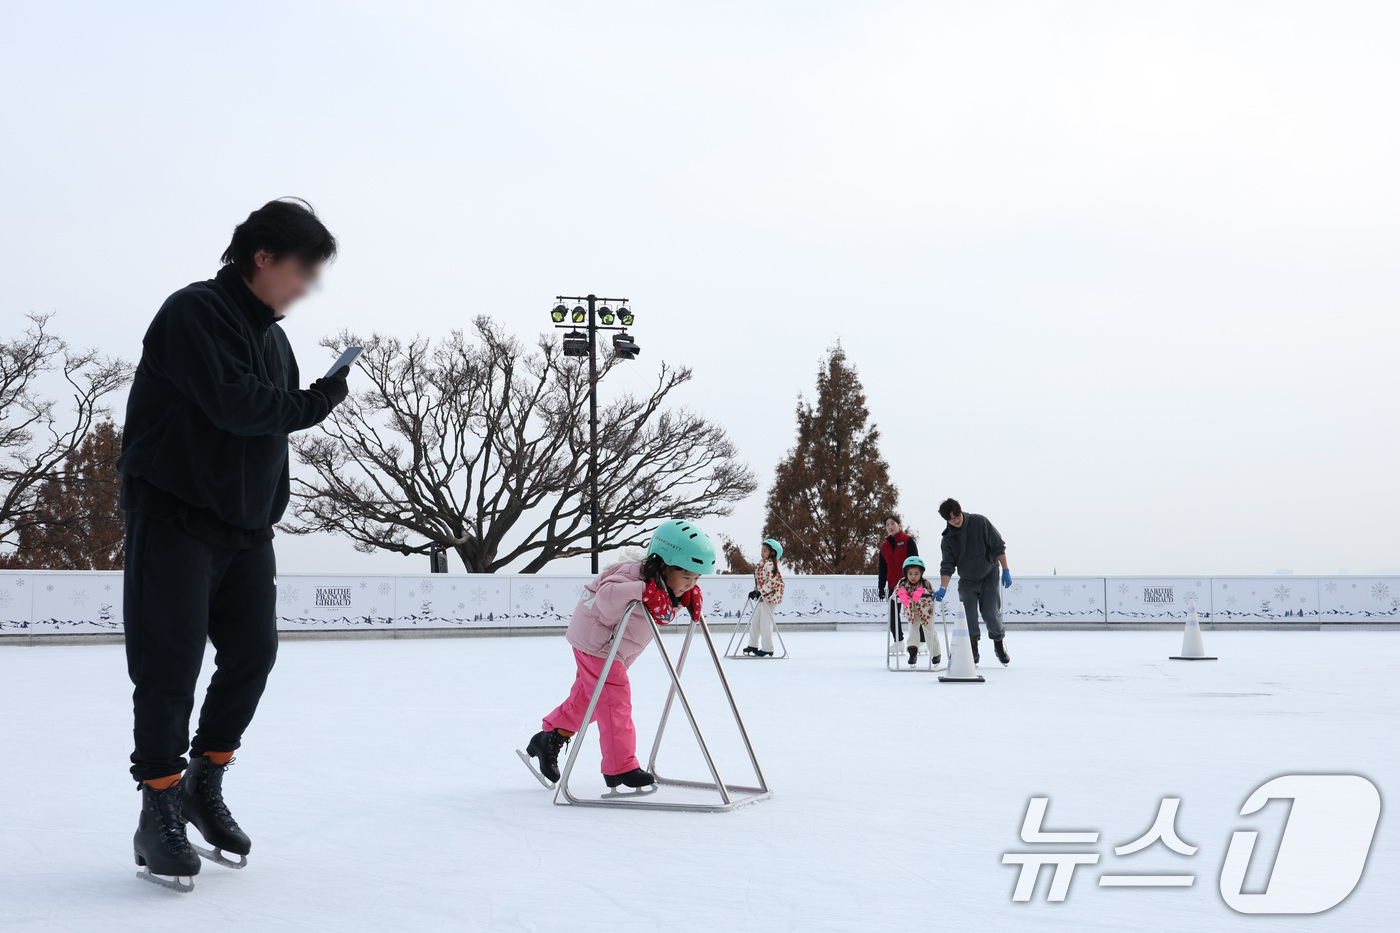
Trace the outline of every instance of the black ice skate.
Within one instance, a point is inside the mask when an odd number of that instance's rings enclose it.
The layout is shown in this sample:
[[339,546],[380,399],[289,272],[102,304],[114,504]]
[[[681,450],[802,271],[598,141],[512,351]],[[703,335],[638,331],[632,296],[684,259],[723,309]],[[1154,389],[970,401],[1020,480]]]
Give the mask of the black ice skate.
[[137,877],[182,893],[188,893],[194,889],[193,876],[200,872],[201,860],[188,841],[181,815],[180,781],[163,791],[157,791],[143,783],[139,785],[142,795],[142,809],[133,842],[135,862],[145,870],[137,872]]
[[758,654],[758,649],[753,646],[746,646],[743,650],[743,654],[752,656]]
[[942,660],[940,655],[935,655],[931,661],[931,665],[936,668],[940,665]]
[[[180,783],[183,821],[194,825],[210,848],[191,846],[199,855],[225,867],[240,869],[246,866],[251,843],[232,816],[223,798],[222,779],[230,764],[218,765],[203,755],[193,757]],[[224,856],[225,852],[239,856],[239,861],[235,862]]]
[[[640,768],[636,768],[626,773],[614,775],[604,775],[605,781],[611,793],[604,795],[605,798],[644,796],[655,792],[657,788],[654,775]],[[616,789],[621,785],[634,790],[624,792]]]
[[908,654],[908,664],[912,667],[917,665],[918,655],[918,650],[917,646],[911,646],[907,648]]
[[756,656],[762,658],[774,657],[774,652],[769,650],[756,650],[755,653]]
[[980,663],[980,656],[978,644],[979,639],[971,639],[970,642],[974,664]]
[[1003,639],[994,639],[994,649],[997,659],[1005,666],[1009,666],[1010,659],[1003,642]]
[[[558,759],[560,752],[568,744],[569,739],[559,734],[557,730],[537,732],[531,739],[524,752],[517,750],[518,755],[544,787],[553,790],[560,777]],[[538,760],[538,767],[531,761],[531,757]]]

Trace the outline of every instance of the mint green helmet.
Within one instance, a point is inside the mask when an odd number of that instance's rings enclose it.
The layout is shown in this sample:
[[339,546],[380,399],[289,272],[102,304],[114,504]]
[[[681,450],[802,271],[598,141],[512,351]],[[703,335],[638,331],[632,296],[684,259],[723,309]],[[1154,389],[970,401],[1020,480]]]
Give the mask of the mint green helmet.
[[761,542],[773,550],[777,558],[781,558],[783,554],[783,546],[775,539],[769,538]]
[[716,561],[716,550],[712,540],[697,524],[683,520],[672,520],[663,523],[654,533],[648,546],[647,555],[659,555],[667,565],[701,574],[713,573]]

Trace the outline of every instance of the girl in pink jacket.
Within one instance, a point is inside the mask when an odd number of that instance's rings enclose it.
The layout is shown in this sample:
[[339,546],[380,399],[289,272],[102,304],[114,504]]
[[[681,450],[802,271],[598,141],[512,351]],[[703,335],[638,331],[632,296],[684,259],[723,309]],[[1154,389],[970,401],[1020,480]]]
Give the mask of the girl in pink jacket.
[[644,562],[626,561],[610,567],[585,586],[566,633],[578,669],[569,697],[543,719],[542,730],[532,737],[525,751],[537,761],[540,773],[551,782],[559,781],[558,756],[579,729],[626,610],[635,600],[642,603],[629,620],[594,714],[602,750],[602,769],[607,786],[645,787],[655,783],[653,774],[642,769],[636,755],[636,736],[631,714],[630,684],[627,670],[652,640],[652,628],[640,614],[642,607],[660,624],[670,623],[682,606],[695,618],[700,617],[703,597],[697,584],[700,575],[714,571],[715,545],[695,523],[674,519],[663,524],[652,536]]

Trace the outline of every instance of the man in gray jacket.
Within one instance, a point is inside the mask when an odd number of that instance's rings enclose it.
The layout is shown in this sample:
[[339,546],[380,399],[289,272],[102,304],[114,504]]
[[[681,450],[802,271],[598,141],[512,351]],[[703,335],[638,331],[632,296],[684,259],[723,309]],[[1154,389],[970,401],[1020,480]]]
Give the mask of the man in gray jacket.
[[966,612],[974,661],[980,661],[978,642],[980,638],[979,611],[993,640],[997,658],[1004,665],[1009,665],[1009,656],[1004,645],[1000,587],[1010,587],[1012,582],[1005,551],[1005,543],[998,531],[985,516],[963,512],[957,500],[948,498],[939,506],[939,514],[948,522],[941,539],[941,582],[934,598],[941,601],[945,597],[952,573],[959,573],[959,598]]

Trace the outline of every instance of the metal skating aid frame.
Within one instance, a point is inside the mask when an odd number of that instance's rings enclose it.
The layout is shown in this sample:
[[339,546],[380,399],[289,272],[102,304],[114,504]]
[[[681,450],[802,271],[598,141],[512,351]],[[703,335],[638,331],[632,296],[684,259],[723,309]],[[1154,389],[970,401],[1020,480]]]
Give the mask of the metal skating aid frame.
[[[584,799],[576,796],[569,790],[569,780],[600,697],[630,618],[641,603],[634,600],[627,608],[613,638],[613,642],[556,788],[555,805],[564,805],[703,812],[720,812],[769,798],[771,794],[724,673],[721,660],[703,616],[690,621],[678,663],[674,664],[660,636],[659,628],[649,612],[642,610],[653,631],[653,637],[671,680],[671,685],[652,747],[647,768],[655,777],[657,785],[707,789],[717,791],[721,799],[720,804],[704,804],[653,802],[649,799],[636,802],[627,794],[608,798]],[[694,715],[680,678],[696,630],[701,633],[758,782],[757,786],[725,784]],[[671,709],[678,698],[713,779],[709,782],[665,778],[656,772],[656,761]]]
[[749,616],[748,625],[736,623],[724,654],[727,659],[743,660],[747,659],[764,660],[779,660],[788,658],[788,651],[775,618],[773,630],[781,652],[770,656],[760,656],[743,653],[744,639],[739,636],[748,635],[750,642],[754,640],[756,622],[757,603],[751,597],[740,611],[740,619],[749,609],[750,603],[754,603],[753,611]]
[[[906,652],[895,647],[900,643],[894,637],[894,626],[899,622],[903,631],[901,608],[896,596],[889,597],[891,622],[887,627],[887,670],[894,672],[935,672],[944,670],[944,666],[935,667],[932,662],[933,654],[929,651],[925,651],[927,658],[925,664],[911,667],[900,663],[908,658]],[[936,639],[936,627],[931,625],[931,633]],[[903,632],[906,638],[899,641],[907,639],[909,632]],[[913,630],[918,631],[919,627],[914,625]],[[929,643],[925,643],[926,650]]]

